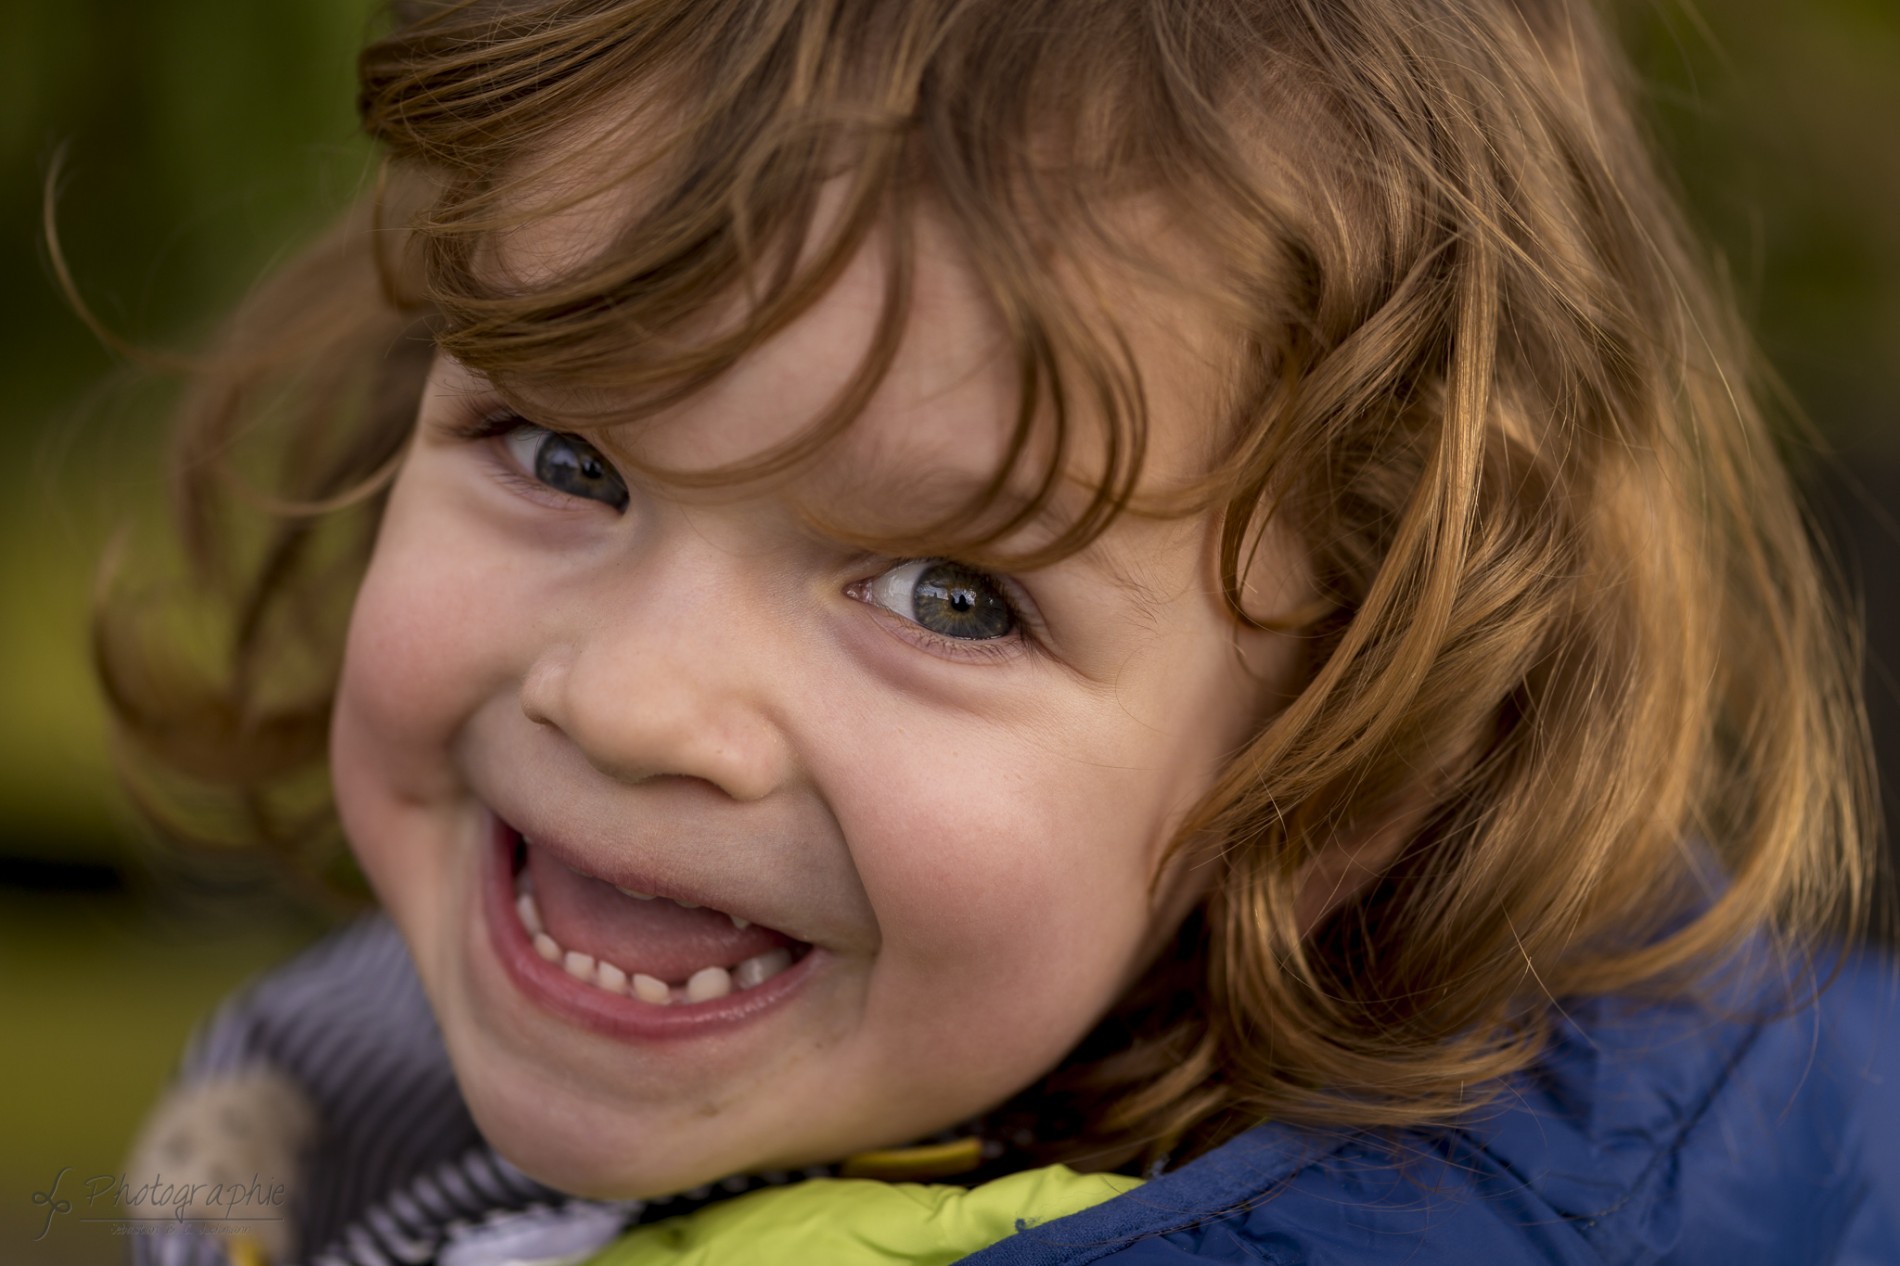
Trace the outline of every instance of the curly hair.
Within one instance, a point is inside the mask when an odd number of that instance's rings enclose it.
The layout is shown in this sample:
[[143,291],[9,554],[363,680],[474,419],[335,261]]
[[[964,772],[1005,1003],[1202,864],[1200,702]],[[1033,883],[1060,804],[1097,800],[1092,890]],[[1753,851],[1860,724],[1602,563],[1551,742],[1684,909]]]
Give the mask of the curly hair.
[[[876,231],[889,260],[881,336],[824,417],[744,468],[659,479],[742,482],[791,472],[846,429],[889,365],[904,327],[915,215],[927,207],[959,236],[1020,374],[1015,444],[977,501],[896,547],[1030,567],[1081,549],[1120,514],[1219,515],[1224,598],[1241,622],[1297,631],[1305,648],[1302,688],[1232,759],[1175,843],[1208,851],[1220,878],[1151,977],[1040,1090],[1069,1120],[1049,1150],[1095,1168],[1204,1149],[1259,1119],[1396,1128],[1452,1121],[1539,1053],[1558,998],[1630,990],[1686,991],[1762,932],[1792,960],[1866,905],[1869,778],[1853,638],[1840,619],[1762,406],[1763,376],[1632,115],[1629,78],[1598,15],[1580,0],[475,0],[407,5],[361,57],[361,118],[385,154],[380,185],[330,236],[259,288],[196,370],[175,427],[175,482],[184,549],[226,633],[209,663],[163,652],[168,630],[123,586],[108,587],[96,620],[98,664],[135,786],[173,833],[259,840],[308,869],[337,851],[320,775],[344,617],[434,349],[454,355],[512,400],[565,400],[564,427],[643,417],[690,397],[811,306]],[[1175,504],[1136,504],[1149,421],[1140,374],[1116,329],[1116,296],[1075,285],[1073,264],[1105,256],[1209,305],[1231,334],[1215,462]],[[589,258],[529,280],[494,266],[503,235],[581,205],[613,208],[612,242]],[[1082,425],[1100,427],[1092,498],[1034,555],[1002,556],[996,542],[1044,508]],[[1321,600],[1299,613],[1246,611],[1242,577],[1264,532],[1283,532],[1309,564]],[[1380,838],[1375,875],[1309,928],[1295,901],[1314,866]],[[1216,265],[1183,277],[1163,250],[1120,229],[1112,208],[1138,195],[1166,203],[1172,230]],[[1035,501],[998,516],[1001,491],[1030,451],[1054,453]]]

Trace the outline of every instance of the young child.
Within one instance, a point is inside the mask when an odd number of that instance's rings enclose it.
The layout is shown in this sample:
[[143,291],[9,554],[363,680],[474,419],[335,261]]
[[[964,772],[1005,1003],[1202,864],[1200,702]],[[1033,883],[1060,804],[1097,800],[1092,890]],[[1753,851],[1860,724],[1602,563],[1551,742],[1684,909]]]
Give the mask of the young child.
[[140,1262],[540,1263],[1896,1261],[1896,1103],[1879,970],[1847,952],[1871,869],[1854,667],[1752,388],[1749,358],[1638,138],[1619,62],[1583,0],[477,0],[407,5],[362,59],[362,117],[388,155],[376,195],[237,314],[184,407],[177,472],[187,550],[231,617],[226,667],[199,681],[145,644],[162,625],[104,605],[99,662],[145,789],[230,792],[241,831],[314,870],[337,822],[382,907],[231,1001],[202,1031],[132,1166],[248,1183],[268,1157],[287,1215],[135,1240]]

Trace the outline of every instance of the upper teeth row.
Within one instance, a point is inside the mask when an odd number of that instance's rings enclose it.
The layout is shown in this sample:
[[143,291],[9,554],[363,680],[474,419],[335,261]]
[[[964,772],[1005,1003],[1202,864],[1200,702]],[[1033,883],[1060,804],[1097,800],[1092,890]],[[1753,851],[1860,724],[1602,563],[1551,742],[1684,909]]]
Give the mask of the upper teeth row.
[[[644,901],[655,900],[655,894],[638,891],[630,888],[614,885],[617,891],[628,897]],[[751,926],[750,921],[735,915],[727,914],[736,928],[743,930]],[[699,903],[672,898],[667,899],[684,909],[697,909],[702,908]],[[524,846],[532,847],[532,842],[525,835],[521,837]]]
[[[655,895],[615,885],[617,891],[628,897],[644,901],[655,900]],[[750,921],[736,915],[728,914],[727,916],[736,928],[743,930],[751,926]],[[668,898],[673,904],[686,909],[701,909],[700,904],[675,898]]]
[[[736,989],[751,989],[791,966],[790,952],[782,946],[745,960],[733,967],[709,966],[697,970],[681,985],[674,985],[643,973],[628,973],[611,962],[560,946],[547,932],[531,891],[517,890],[516,910],[537,954],[579,980],[618,995],[629,995],[651,1004],[668,1005],[674,1002],[695,1003],[725,997]],[[734,917],[735,926],[750,926]]]

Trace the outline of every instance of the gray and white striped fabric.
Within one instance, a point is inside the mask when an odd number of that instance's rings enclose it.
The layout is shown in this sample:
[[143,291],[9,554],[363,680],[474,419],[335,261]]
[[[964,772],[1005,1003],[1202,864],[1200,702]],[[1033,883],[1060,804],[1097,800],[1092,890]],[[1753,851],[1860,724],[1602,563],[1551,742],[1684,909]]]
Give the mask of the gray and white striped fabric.
[[[480,1261],[481,1253],[444,1253],[444,1246],[486,1228],[526,1230],[539,1218],[557,1241],[563,1224],[610,1236],[642,1212],[641,1202],[602,1203],[576,1200],[528,1179],[482,1141],[457,1090],[440,1034],[400,936],[381,914],[364,917],[233,997],[200,1029],[184,1055],[178,1081],[186,1087],[265,1065],[295,1081],[314,1107],[319,1129],[290,1196],[299,1260],[310,1266],[397,1266],[463,1257]],[[175,1230],[131,1238],[132,1266],[226,1266],[229,1237]]]

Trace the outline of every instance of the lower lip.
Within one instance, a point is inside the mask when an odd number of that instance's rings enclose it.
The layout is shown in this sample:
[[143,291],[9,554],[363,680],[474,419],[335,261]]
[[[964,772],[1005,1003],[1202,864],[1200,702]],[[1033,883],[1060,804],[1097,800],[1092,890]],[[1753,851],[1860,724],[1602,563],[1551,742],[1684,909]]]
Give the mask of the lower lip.
[[586,985],[537,955],[515,909],[512,868],[516,836],[501,820],[492,818],[491,840],[482,890],[488,941],[506,976],[533,1004],[581,1027],[626,1042],[659,1042],[730,1031],[784,1005],[817,970],[826,952],[814,946],[786,970],[754,987],[706,1002],[660,1006]]

